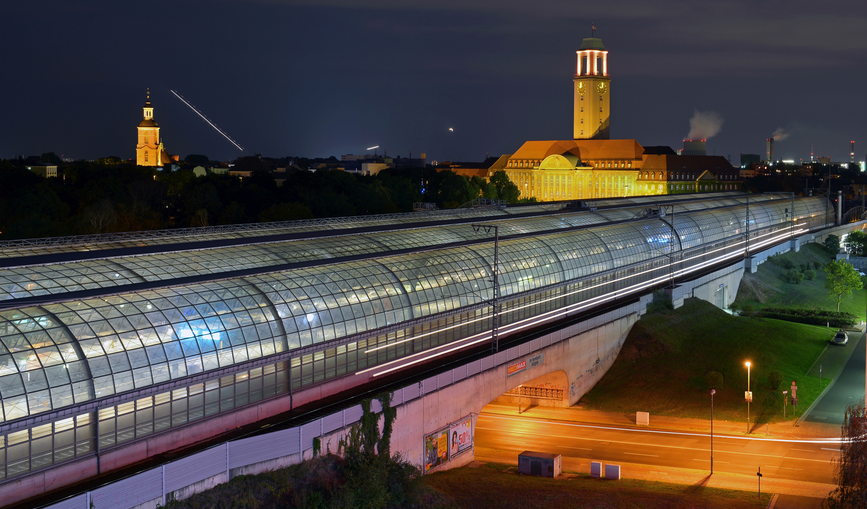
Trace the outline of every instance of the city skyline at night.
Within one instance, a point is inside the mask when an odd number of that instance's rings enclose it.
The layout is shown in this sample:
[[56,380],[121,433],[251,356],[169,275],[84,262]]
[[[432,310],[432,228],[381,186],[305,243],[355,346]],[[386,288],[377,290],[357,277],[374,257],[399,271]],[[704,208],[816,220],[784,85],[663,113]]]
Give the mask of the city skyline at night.
[[[609,72],[617,81],[617,94],[611,103],[611,137],[679,148],[697,112],[714,114],[723,121],[718,133],[707,140],[707,153],[725,156],[737,165],[740,153],[765,154],[765,139],[779,134],[774,150],[778,159],[810,160],[810,154],[848,162],[851,140],[855,141],[854,159],[861,162],[867,152],[867,131],[860,120],[867,112],[859,85],[863,78],[867,41],[858,31],[867,17],[867,7],[849,2],[830,2],[817,12],[814,4],[798,1],[782,6],[741,1],[703,5],[672,1],[634,2],[630,0],[577,6],[564,1],[532,6],[516,2],[425,2],[408,7],[389,0],[365,2],[250,1],[151,3],[146,17],[140,7],[98,1],[71,4],[49,0],[0,8],[8,26],[1,38],[9,49],[7,99],[0,108],[0,158],[52,151],[77,160],[113,155],[132,160],[142,99],[148,87],[169,154],[204,154],[217,161],[248,155],[329,157],[362,152],[375,144],[392,156],[427,153],[429,160],[478,160],[515,151],[527,139],[563,139],[572,136],[572,81],[576,51],[594,23],[610,54]],[[246,149],[236,148],[173,95],[172,89],[181,93]]]

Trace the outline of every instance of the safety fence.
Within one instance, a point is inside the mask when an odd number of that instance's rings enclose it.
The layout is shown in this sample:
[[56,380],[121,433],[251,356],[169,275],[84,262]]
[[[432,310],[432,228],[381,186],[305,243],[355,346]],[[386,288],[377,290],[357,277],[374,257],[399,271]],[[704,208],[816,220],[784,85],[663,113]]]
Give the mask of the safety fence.
[[524,385],[512,389],[506,392],[507,395],[518,396],[522,396],[540,399],[548,399],[560,401],[564,400],[565,389],[541,386],[528,386]]

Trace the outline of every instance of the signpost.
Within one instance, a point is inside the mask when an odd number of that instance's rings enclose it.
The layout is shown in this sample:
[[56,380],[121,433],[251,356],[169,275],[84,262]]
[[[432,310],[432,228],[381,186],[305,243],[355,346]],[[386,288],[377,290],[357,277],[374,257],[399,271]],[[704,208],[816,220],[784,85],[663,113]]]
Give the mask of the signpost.
[[783,391],[784,411],[784,418],[786,418],[786,412],[788,399],[787,397],[788,391]]
[[797,381],[793,380],[791,386],[791,397],[793,408],[793,416],[796,415],[797,395],[796,390],[797,392],[797,387],[796,382]]
[[760,467],[758,467],[757,478],[758,476],[758,495],[760,499],[761,493],[761,481],[762,475],[760,471]]

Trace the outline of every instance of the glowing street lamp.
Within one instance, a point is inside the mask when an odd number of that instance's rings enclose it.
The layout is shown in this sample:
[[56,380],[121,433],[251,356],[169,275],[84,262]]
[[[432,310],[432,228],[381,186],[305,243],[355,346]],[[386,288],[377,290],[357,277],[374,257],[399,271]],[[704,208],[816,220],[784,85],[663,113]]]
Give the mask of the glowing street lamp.
[[752,395],[750,389],[750,374],[751,362],[747,361],[745,364],[748,369],[748,388],[745,394],[745,398],[747,402],[748,408],[747,433],[749,434],[750,430],[750,403],[752,399]]
[[713,397],[715,393],[715,389],[712,389],[711,392],[711,444],[710,467],[710,473],[713,474]]

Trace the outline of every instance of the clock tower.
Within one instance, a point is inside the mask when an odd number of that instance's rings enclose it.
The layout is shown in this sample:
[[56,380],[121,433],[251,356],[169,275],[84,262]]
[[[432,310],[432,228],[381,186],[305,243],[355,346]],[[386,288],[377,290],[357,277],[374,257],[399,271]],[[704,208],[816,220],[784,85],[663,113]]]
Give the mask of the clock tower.
[[609,139],[610,101],[610,79],[607,66],[607,51],[599,38],[585,38],[577,52],[577,66],[573,81],[574,107],[574,139]]

